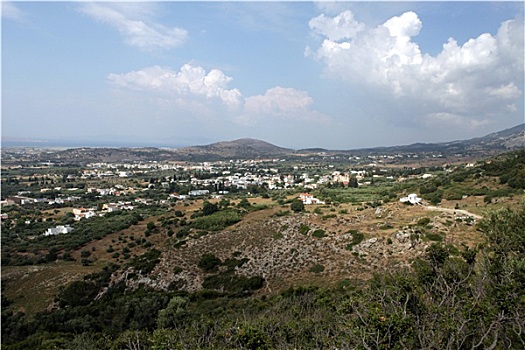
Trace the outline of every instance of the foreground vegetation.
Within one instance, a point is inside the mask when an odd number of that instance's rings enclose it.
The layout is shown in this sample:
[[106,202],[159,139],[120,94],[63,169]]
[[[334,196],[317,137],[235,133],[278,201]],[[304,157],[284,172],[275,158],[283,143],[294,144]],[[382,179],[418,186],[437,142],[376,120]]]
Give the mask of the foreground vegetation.
[[[112,267],[69,286],[57,296],[57,309],[41,313],[33,319],[8,311],[2,312],[2,340],[4,349],[285,349],[293,348],[386,349],[412,348],[453,349],[479,348],[488,349],[522,349],[525,345],[525,294],[525,206],[515,211],[505,209],[494,212],[479,224],[486,243],[474,249],[454,250],[437,242],[429,246],[424,257],[415,261],[413,270],[378,274],[363,286],[344,279],[337,288],[302,287],[290,289],[270,297],[248,296],[244,293],[223,293],[204,290],[196,293],[162,292],[142,288],[127,293],[117,285],[99,299],[93,299],[107,283]],[[10,301],[2,299],[2,306],[7,307]]]
[[[124,179],[142,190],[119,196],[123,200],[149,199],[131,211],[108,212],[103,216],[73,221],[71,204],[48,204],[14,205],[1,209],[9,217],[2,222],[2,266],[23,272],[2,279],[2,347],[6,349],[401,349],[525,349],[525,204],[522,199],[525,187],[525,150],[508,154],[470,166],[392,169],[378,177],[382,170],[369,169],[358,188],[335,181],[310,192],[325,203],[310,209],[297,199],[299,189],[291,188],[271,191],[259,184],[217,199],[209,196],[174,202],[164,200],[176,182],[170,182],[166,188],[150,172],[145,179]],[[29,188],[35,197],[40,185],[52,180],[34,175],[33,169],[14,169],[1,185],[10,195]],[[65,172],[59,185],[70,185],[79,198],[72,207],[86,206],[101,207],[109,200],[82,190],[95,183],[70,182]],[[417,192],[429,204],[443,203],[448,216],[398,203],[398,197]],[[74,234],[43,237],[42,232],[58,224],[74,226]],[[370,262],[385,263],[372,278],[355,276],[359,269]],[[279,285],[269,271],[290,270],[284,278],[304,273],[292,283]],[[395,252],[397,233],[405,234],[413,244],[408,250]],[[376,253],[358,248],[372,239],[378,240]],[[480,221],[454,213],[457,208],[485,217]],[[267,247],[264,258],[250,253],[260,246]],[[19,283],[36,277],[34,271],[42,271],[39,283]],[[407,264],[388,265],[396,254]],[[183,283],[195,280],[198,288],[189,288]],[[32,298],[40,301],[31,307],[27,300]],[[293,181],[301,181],[300,168]],[[213,175],[204,172],[197,175],[204,178]],[[275,253],[290,259],[277,260]]]

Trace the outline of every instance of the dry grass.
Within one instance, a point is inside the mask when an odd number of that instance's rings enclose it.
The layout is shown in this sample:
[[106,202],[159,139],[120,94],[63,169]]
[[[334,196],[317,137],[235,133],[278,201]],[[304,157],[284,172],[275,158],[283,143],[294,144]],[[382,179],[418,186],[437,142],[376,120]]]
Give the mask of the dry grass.
[[53,301],[60,288],[75,280],[80,280],[84,276],[100,269],[100,266],[82,266],[76,263],[60,262],[61,263],[31,266],[2,267],[2,279],[5,289],[5,296],[14,303],[13,309],[23,311],[30,316],[34,315],[38,312],[47,308]]

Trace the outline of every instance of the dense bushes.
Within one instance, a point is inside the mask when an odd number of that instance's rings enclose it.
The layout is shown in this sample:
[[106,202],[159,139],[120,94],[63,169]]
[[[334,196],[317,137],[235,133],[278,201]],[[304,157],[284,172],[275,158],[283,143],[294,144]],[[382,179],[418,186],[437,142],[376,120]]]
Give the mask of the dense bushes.
[[150,273],[155,267],[159,263],[160,259],[161,251],[154,249],[146,251],[144,254],[134,257],[132,261],[128,264],[131,266],[137,271],[141,273],[142,275],[146,275]]
[[208,276],[204,280],[202,286],[207,289],[213,289],[233,293],[239,293],[253,291],[262,288],[264,284],[264,279],[259,276],[248,277],[240,275],[236,275],[233,271],[229,271]]
[[221,210],[208,215],[196,218],[192,223],[192,227],[203,230],[218,231],[223,229],[240,221],[241,217],[236,210]]

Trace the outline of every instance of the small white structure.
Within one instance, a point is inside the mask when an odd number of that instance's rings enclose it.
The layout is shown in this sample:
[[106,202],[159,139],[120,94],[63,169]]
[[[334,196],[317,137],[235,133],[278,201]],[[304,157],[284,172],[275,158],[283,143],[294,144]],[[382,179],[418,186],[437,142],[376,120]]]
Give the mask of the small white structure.
[[189,192],[189,196],[202,196],[209,195],[209,190],[193,190]]
[[312,195],[308,193],[303,193],[300,195],[300,199],[305,205],[316,204],[325,204],[325,202],[319,200]]
[[417,194],[413,193],[411,194],[410,194],[406,197],[401,197],[399,201],[403,203],[409,202],[409,203],[414,205],[416,204],[420,204],[420,203],[422,199],[417,196]]
[[46,236],[62,234],[66,234],[72,232],[73,230],[73,228],[71,226],[67,225],[58,225],[58,226],[51,228],[50,228],[42,235]]

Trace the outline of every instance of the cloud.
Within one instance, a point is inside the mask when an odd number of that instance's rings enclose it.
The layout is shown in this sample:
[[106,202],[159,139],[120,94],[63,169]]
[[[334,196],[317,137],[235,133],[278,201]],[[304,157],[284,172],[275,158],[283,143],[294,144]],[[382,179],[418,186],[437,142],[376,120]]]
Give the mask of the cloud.
[[351,38],[364,29],[364,24],[360,23],[355,20],[352,12],[348,10],[332,18],[328,17],[323,14],[309,21],[309,27],[316,32],[325,36],[330,40],[335,41],[347,38]]
[[326,76],[343,80],[353,87],[363,86],[371,91],[377,90],[388,91],[395,101],[402,101],[411,109],[406,111],[405,117],[416,121],[423,116],[436,120],[461,122],[465,125],[474,126],[484,125],[488,117],[516,109],[515,102],[523,96],[524,49],[523,44],[523,20],[516,19],[503,22],[495,35],[484,33],[461,44],[451,37],[444,45],[441,52],[434,56],[422,53],[419,45],[412,40],[423,29],[423,24],[415,12],[406,12],[372,28],[368,28],[356,21],[350,11],[345,11],[335,17],[319,16],[310,20],[310,27],[313,33],[325,38],[316,50],[308,47],[305,52],[324,64]]
[[238,119],[244,123],[249,124],[256,122],[259,119],[266,120],[270,118],[298,120],[303,121],[315,122],[322,121],[320,122],[329,121],[328,117],[312,109],[313,100],[307,92],[294,89],[295,88],[286,88],[278,86],[267,90],[264,95],[257,95],[245,98],[244,114]]
[[227,85],[233,79],[227,76],[221,71],[217,69],[213,69],[207,73],[204,68],[194,64],[186,64],[181,67],[180,71],[175,71],[170,68],[158,66],[154,66],[123,74],[108,74],[108,81],[115,86],[138,90],[154,92],[159,96],[172,98],[174,102],[183,98],[204,98],[210,100],[214,99],[219,101],[226,106],[231,108],[240,107],[242,96],[238,89],[228,89]]
[[267,90],[264,95],[259,95],[244,97],[240,90],[235,88],[227,88],[233,79],[218,69],[212,69],[208,72],[202,67],[193,63],[189,63],[182,66],[178,72],[168,67],[153,66],[122,74],[109,74],[107,78],[110,84],[121,89],[138,91],[142,94],[146,93],[155,100],[156,104],[165,108],[172,107],[189,112],[195,116],[208,117],[224,115],[228,116],[230,120],[239,124],[254,125],[270,119],[289,120],[299,120],[309,122],[327,122],[328,117],[312,109],[314,101],[307,92],[278,86]]
[[26,20],[26,13],[21,10],[17,7],[11,2],[6,2],[2,1],[1,5],[2,13],[2,18],[8,19],[20,22],[22,22]]
[[124,4],[118,3],[113,4],[105,3],[87,3],[80,6],[80,11],[101,22],[109,25],[117,29],[124,38],[125,43],[131,46],[147,51],[162,49],[170,49],[178,47],[184,44],[188,35],[187,31],[181,28],[175,27],[167,27],[157,23],[150,18],[152,14],[152,7],[147,4],[128,3]]

